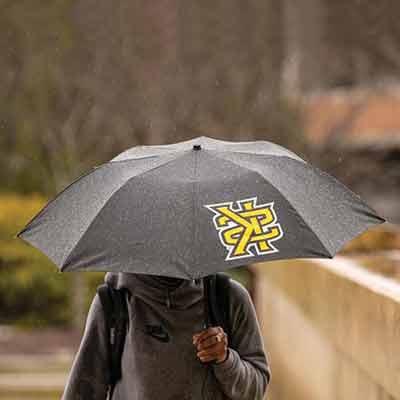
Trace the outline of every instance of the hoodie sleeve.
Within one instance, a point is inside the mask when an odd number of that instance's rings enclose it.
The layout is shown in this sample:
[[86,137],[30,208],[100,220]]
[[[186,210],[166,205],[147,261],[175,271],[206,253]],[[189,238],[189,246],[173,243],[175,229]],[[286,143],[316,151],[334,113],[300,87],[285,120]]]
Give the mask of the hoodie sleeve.
[[214,374],[223,392],[229,399],[236,400],[263,400],[271,374],[268,357],[265,351],[262,337],[254,306],[250,296],[246,288],[237,281],[231,280],[230,316],[232,323],[232,334],[231,343],[228,343],[228,354],[227,358],[224,362],[217,364],[213,364]]
[[79,348],[75,356],[65,388],[63,395],[61,400],[105,400],[107,395],[107,369],[108,361],[104,314],[98,293],[96,293],[89,310],[83,335]]

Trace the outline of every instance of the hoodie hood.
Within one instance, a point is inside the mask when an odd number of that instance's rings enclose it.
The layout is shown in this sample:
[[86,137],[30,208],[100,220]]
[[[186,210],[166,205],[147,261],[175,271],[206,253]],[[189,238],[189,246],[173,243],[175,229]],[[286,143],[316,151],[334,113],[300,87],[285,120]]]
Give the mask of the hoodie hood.
[[169,308],[180,309],[186,309],[191,307],[196,303],[203,300],[203,280],[189,280],[183,279],[177,288],[173,288],[151,275],[140,274],[121,272],[107,272],[104,278],[104,282],[117,289],[127,289],[132,296],[138,297],[148,303],[152,301],[161,305],[165,305]]

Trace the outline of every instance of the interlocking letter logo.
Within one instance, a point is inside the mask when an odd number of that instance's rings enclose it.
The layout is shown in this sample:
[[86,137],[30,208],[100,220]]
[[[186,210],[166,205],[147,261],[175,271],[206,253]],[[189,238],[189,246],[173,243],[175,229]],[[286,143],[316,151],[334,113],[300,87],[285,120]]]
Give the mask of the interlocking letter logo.
[[228,249],[228,254],[225,260],[231,260],[260,255],[278,252],[279,250],[272,245],[272,242],[278,240],[283,236],[283,232],[279,223],[277,223],[277,217],[274,208],[274,202],[257,205],[257,197],[236,201],[238,207],[234,208],[234,202],[229,202],[205,205],[210,210],[215,214],[213,218],[214,225],[218,232],[220,241]]

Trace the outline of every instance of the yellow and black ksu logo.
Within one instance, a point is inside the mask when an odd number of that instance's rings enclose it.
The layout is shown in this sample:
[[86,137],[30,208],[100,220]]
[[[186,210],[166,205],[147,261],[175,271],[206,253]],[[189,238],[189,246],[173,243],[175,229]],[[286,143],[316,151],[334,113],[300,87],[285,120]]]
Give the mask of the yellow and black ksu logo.
[[236,207],[234,207],[234,202],[226,202],[222,203],[205,205],[205,207],[214,213],[213,221],[214,225],[218,232],[221,243],[227,249],[228,253],[225,260],[232,260],[278,252],[279,250],[271,244],[272,242],[278,240],[284,235],[281,227],[277,220],[277,216],[274,209],[274,202],[263,204],[257,204],[257,197],[245,199],[236,201]]

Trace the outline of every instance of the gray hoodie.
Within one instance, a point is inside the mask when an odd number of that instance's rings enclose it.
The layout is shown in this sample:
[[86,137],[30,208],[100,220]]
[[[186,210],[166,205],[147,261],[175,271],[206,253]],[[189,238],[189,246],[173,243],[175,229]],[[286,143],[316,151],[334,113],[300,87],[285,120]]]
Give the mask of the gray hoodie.
[[[226,399],[239,400],[260,400],[264,398],[270,377],[270,369],[254,307],[248,292],[239,282],[231,280],[231,297],[229,314],[232,328],[232,337],[229,344],[227,360],[219,364],[204,365],[196,356],[196,349],[192,341],[192,335],[203,330],[203,281],[185,280],[176,288],[172,289],[148,275],[125,273],[107,273],[104,280],[118,288],[127,288],[131,294],[128,301],[129,325],[122,360],[122,378],[117,384],[114,391],[113,400],[218,400]],[[105,400],[108,358],[103,310],[97,293],[90,307],[82,340],[72,366],[62,400]],[[161,321],[170,336],[170,342],[163,342],[145,332],[145,324],[160,324]]]

